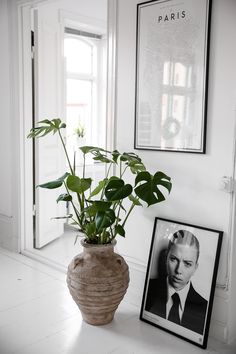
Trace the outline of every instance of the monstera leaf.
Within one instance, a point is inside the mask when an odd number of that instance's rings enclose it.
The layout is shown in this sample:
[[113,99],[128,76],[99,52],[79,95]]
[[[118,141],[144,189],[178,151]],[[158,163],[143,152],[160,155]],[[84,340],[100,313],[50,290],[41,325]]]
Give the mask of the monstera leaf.
[[108,228],[109,227],[115,222],[116,218],[114,210],[110,209],[107,210],[98,212],[95,217],[95,221],[97,232],[100,233],[104,228]]
[[117,163],[118,157],[119,159],[120,154],[118,150],[113,150],[112,153],[112,158],[115,163]]
[[69,176],[69,173],[65,173],[63,176],[53,181],[48,182],[43,184],[38,185],[38,187],[50,189],[55,189],[61,187],[63,183],[67,176]]
[[89,199],[93,197],[101,192],[105,186],[108,180],[106,177],[105,179],[104,179],[100,181],[99,181],[98,185],[92,192],[89,197]]
[[96,226],[95,222],[91,222],[86,225],[85,230],[87,235],[90,236],[96,233]]
[[79,178],[79,177],[74,175],[70,175],[67,179],[67,187],[72,191],[80,194],[83,193],[90,188],[92,182],[91,178]]
[[39,126],[31,129],[30,134],[29,132],[28,138],[33,138],[46,136],[47,134],[51,133],[55,134],[57,132],[61,129],[66,127],[66,124],[61,122],[62,121],[58,118],[56,119],[50,120],[46,119],[38,122]]
[[137,196],[148,204],[148,206],[161,202],[165,200],[165,196],[163,194],[160,190],[158,186],[162,186],[168,190],[169,193],[171,190],[172,185],[170,181],[170,177],[159,171],[153,176],[148,172],[146,171],[144,172],[140,172],[137,176],[135,180],[135,185],[137,186],[134,190]]
[[133,174],[137,174],[142,171],[145,171],[146,169],[141,159],[137,154],[131,152],[129,153],[124,153],[120,156],[120,160],[124,162],[130,169],[130,170]]
[[105,195],[108,201],[115,201],[123,199],[129,196],[132,192],[132,186],[129,184],[125,184],[125,183],[122,179],[116,178],[118,179],[111,179],[108,183],[105,189]]
[[60,194],[56,201],[57,201],[57,203],[60,201],[71,202],[72,200],[72,196],[70,194],[66,193],[62,194]]
[[125,237],[125,231],[122,225],[119,224],[115,226],[115,232],[120,235],[120,236]]
[[133,174],[137,174],[142,171],[145,171],[146,169],[143,163],[139,161],[135,161],[134,159],[134,161],[130,161],[128,164],[128,165],[130,169]]
[[108,151],[101,148],[96,147],[92,146],[82,146],[84,147],[80,147],[80,149],[83,153],[85,155],[89,153],[91,153],[94,157],[92,158],[96,161],[98,161],[104,163],[112,163],[113,161],[107,157],[107,155]]
[[114,222],[116,218],[114,210],[110,208],[112,204],[112,202],[98,200],[96,201],[87,201],[92,204],[86,210],[86,214],[90,216],[91,217],[95,216],[94,223],[95,221],[96,231],[98,233],[100,233],[103,229],[108,227],[112,225]]
[[93,201],[87,200],[87,202],[91,204],[91,205],[84,209],[84,213],[88,216],[91,217],[95,216],[98,212],[104,212],[111,208],[112,202],[97,200],[98,201]]

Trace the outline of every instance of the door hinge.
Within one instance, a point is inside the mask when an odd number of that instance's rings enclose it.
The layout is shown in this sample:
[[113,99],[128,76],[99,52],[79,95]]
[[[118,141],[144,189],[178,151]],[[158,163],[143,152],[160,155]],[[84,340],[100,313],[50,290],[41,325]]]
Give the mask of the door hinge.
[[34,33],[35,32],[31,31],[31,57],[33,60],[34,56]]
[[34,47],[34,33],[35,32],[31,31],[31,47]]
[[32,211],[32,215],[35,216],[36,214],[36,205],[34,203]]

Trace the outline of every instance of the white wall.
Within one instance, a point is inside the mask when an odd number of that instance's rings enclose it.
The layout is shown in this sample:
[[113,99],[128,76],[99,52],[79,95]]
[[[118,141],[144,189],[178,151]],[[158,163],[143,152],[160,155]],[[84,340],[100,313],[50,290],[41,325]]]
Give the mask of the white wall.
[[107,0],[98,0],[100,1],[94,0],[85,0],[87,1],[81,0],[59,0],[46,4],[42,4],[42,8],[45,8],[46,13],[47,12],[51,10],[55,11],[55,9],[59,9],[71,12],[74,15],[78,14],[79,15],[101,20],[106,22],[106,10],[104,13],[104,9],[106,9],[107,5]]
[[[233,235],[230,231],[231,201],[231,195],[219,189],[221,176],[234,176],[233,156],[234,152],[235,126],[236,89],[236,73],[235,69],[236,55],[235,39],[236,33],[236,24],[235,20],[236,8],[236,2],[232,0],[221,1],[215,0],[213,4],[212,15],[212,25],[210,45],[209,84],[207,128],[207,146],[205,155],[170,152],[146,151],[135,151],[142,157],[148,168],[154,171],[160,169],[172,177],[173,183],[173,189],[166,202],[145,210],[136,210],[127,227],[127,236],[125,240],[119,240],[119,251],[127,256],[136,266],[137,279],[136,286],[143,287],[144,272],[147,262],[154,218],[158,216],[224,231],[224,237],[217,282],[219,286],[227,285],[230,264],[228,256],[232,242]],[[117,81],[117,122],[116,137],[118,150],[132,151],[134,142],[134,109],[135,87],[135,51],[136,29],[136,8],[137,0],[118,0],[118,58]],[[222,340],[227,340],[228,307],[229,293],[218,288],[213,313],[213,319],[211,327],[211,333]]]
[[0,241],[0,246],[3,245],[9,248],[13,247],[11,236],[12,236],[13,228],[12,187],[12,129],[11,102],[10,71],[10,61],[9,34],[9,23],[7,13],[7,0],[0,0],[0,41],[1,45],[0,68],[0,75],[1,79],[0,84],[0,125],[1,127],[0,132],[1,136],[0,141],[0,160],[1,164],[0,183],[0,232],[1,236]]

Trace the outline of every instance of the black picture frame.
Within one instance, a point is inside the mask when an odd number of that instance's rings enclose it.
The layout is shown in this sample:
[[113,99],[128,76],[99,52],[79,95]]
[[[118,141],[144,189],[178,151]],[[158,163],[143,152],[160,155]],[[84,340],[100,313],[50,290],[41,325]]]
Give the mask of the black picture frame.
[[159,0],[155,1],[149,1],[137,4],[136,55],[135,110],[135,127],[134,148],[142,150],[152,150],[196,153],[205,154],[206,150],[207,108],[208,80],[210,27],[212,0]]
[[[151,244],[142,301],[140,316],[141,320],[177,336],[204,349],[207,347],[208,336],[214,296],[220,253],[223,235],[223,231],[216,230],[190,224],[183,222],[156,217],[155,219]],[[166,302],[171,298],[170,295],[176,290],[180,296],[182,307],[179,305],[179,315],[181,319],[181,323],[175,323],[173,318],[168,320],[173,302]],[[196,245],[196,238],[200,247],[199,258],[195,265]],[[182,268],[177,275],[175,269],[177,263]],[[169,241],[172,246],[168,249]]]

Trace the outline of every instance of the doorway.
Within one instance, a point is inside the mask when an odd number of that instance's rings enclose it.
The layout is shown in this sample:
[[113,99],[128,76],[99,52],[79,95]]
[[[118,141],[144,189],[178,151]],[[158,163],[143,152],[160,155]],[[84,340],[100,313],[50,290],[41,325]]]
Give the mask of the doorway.
[[[35,103],[33,108],[36,122],[46,118],[62,117],[62,120],[67,122],[68,129],[65,133],[65,140],[71,155],[75,152],[75,141],[81,145],[98,145],[103,147],[112,148],[114,142],[112,129],[114,118],[114,89],[115,27],[116,1],[92,0],[85,2],[56,0],[41,2],[30,9],[27,5],[21,7],[23,22],[22,42],[26,43],[29,28],[34,31],[34,80]],[[52,221],[51,216],[66,214],[65,206],[56,202],[57,196],[44,190],[27,186],[24,211],[25,231],[21,246],[23,253],[66,266],[73,255],[77,254],[80,248],[79,242],[74,246],[76,231],[62,220]],[[64,154],[60,152],[57,139],[50,138],[35,140],[35,151],[24,155],[26,163],[25,175],[30,184],[37,184],[60,177],[65,171],[65,159],[61,158]],[[98,62],[102,62],[99,50],[110,65],[102,64],[103,77],[92,79],[88,77],[82,82],[80,72],[76,71],[75,59],[68,44],[71,40],[74,46],[76,41],[90,49],[91,58],[100,56]],[[98,177],[102,170],[102,166],[91,164],[89,168],[94,177]],[[87,90],[88,95],[81,102],[80,95],[75,96],[75,92],[86,92],[79,87],[84,84],[91,87]],[[76,134],[76,128],[86,132],[79,143]],[[102,84],[107,86],[102,98],[101,91],[97,86]],[[27,75],[22,78],[29,98],[31,92],[26,88]],[[30,113],[26,118],[25,126],[30,128]],[[29,166],[35,171],[35,175],[29,176]],[[88,38],[88,34],[97,35],[96,39]],[[107,43],[107,27],[109,32],[109,43]],[[26,212],[31,209],[33,217]],[[96,91],[100,93],[100,97],[96,96]],[[88,108],[88,101],[93,101]],[[107,13],[109,18],[109,27],[107,21]],[[78,170],[81,168],[78,160]],[[93,15],[89,11],[93,8]],[[27,63],[23,62],[23,69]],[[75,71],[70,70],[74,66]],[[28,51],[23,48],[24,53]],[[76,49],[74,54],[76,58]],[[96,109],[98,113],[96,118]]]

